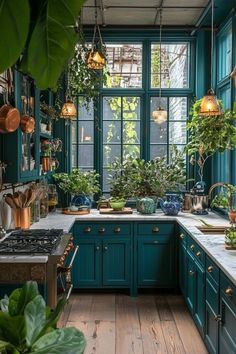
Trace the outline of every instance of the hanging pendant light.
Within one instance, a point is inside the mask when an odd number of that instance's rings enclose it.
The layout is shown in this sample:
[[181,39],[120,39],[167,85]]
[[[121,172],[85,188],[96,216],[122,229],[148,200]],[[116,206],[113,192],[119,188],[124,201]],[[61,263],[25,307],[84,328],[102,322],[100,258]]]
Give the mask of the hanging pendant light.
[[92,47],[90,51],[89,52],[87,59],[87,64],[88,68],[98,70],[102,70],[105,66],[106,65],[105,46],[103,42],[99,26],[97,22],[97,0],[95,0],[95,23],[93,36],[92,43]]
[[211,3],[212,10],[211,23],[211,88],[208,90],[207,95],[205,95],[202,99],[199,115],[204,116],[221,115],[222,113],[221,108],[213,89],[213,65],[214,45],[214,0],[212,0]]
[[76,117],[77,112],[76,108],[74,104],[71,100],[67,100],[63,105],[63,106],[60,113],[60,117],[66,119],[72,119]]
[[[152,112],[152,116],[155,122],[159,125],[160,125],[166,121],[167,119],[167,111],[161,107],[161,104],[156,110]],[[162,9],[160,9],[160,39],[159,50],[160,64],[159,69],[160,67],[159,78],[160,82],[159,97],[160,105],[161,103],[161,99],[162,81],[162,60],[161,56],[162,42]]]

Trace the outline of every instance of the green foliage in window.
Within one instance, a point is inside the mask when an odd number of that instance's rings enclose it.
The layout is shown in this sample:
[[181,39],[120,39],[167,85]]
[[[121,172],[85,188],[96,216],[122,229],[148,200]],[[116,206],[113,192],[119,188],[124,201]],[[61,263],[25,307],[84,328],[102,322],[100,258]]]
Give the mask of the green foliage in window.
[[[190,163],[197,164],[199,176],[203,179],[203,172],[206,161],[217,152],[223,152],[228,149],[234,149],[236,146],[236,128],[234,125],[236,121],[236,111],[225,110],[220,116],[212,116],[204,117],[200,116],[200,108],[202,100],[200,99],[195,102],[190,112],[191,120],[187,122],[187,127],[190,137],[190,141],[186,146],[186,150],[189,156],[191,156]],[[220,101],[221,108],[223,108],[222,102]],[[197,152],[197,158],[194,157]]]
[[53,175],[53,177],[58,184],[59,188],[63,190],[66,194],[67,193],[78,195],[80,194],[87,195],[92,195],[99,192],[100,188],[98,178],[99,180],[99,174],[96,173],[96,171],[88,171],[84,172],[79,169],[73,169],[71,173],[72,174],[62,173],[58,173]]
[[65,299],[60,300],[56,308],[53,312],[47,307],[43,298],[39,293],[37,283],[29,280],[22,288],[15,289],[8,298],[6,295],[0,302],[1,311],[0,314],[0,352],[3,354],[47,354],[51,353],[58,354],[63,353],[72,354],[83,354],[86,342],[83,333],[74,327],[57,329],[56,325],[66,301]]

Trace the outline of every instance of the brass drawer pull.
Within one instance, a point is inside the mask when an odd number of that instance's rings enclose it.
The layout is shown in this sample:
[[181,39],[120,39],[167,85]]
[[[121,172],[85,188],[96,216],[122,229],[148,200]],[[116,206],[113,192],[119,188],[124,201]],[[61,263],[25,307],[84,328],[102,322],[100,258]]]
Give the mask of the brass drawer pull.
[[153,227],[152,232],[154,233],[158,233],[160,231],[158,227]]
[[217,316],[214,316],[214,320],[220,323],[221,323],[222,319],[223,318],[219,315],[215,315]]
[[200,257],[201,256],[201,252],[199,250],[196,254],[197,257]]
[[158,244],[160,242],[156,240],[152,242],[155,244]]
[[92,227],[86,227],[84,230],[85,233],[90,233],[92,229],[90,228]]
[[96,250],[99,251],[100,249],[100,247],[98,246],[96,246]]
[[114,232],[116,233],[120,233],[121,229],[120,227],[116,227],[115,229],[114,227]]
[[213,272],[214,268],[212,265],[208,267],[207,270],[209,273]]
[[233,296],[233,289],[229,287],[225,290],[225,292],[226,296],[231,297]]
[[104,246],[104,251],[107,251],[108,250],[108,246]]
[[190,247],[191,250],[193,251],[195,247],[193,243]]
[[179,237],[182,239],[186,238],[185,237],[185,236],[182,232]]
[[192,276],[196,273],[194,271],[190,270],[189,273],[190,276]]
[[107,230],[105,228],[101,228],[97,231],[100,233],[103,233]]

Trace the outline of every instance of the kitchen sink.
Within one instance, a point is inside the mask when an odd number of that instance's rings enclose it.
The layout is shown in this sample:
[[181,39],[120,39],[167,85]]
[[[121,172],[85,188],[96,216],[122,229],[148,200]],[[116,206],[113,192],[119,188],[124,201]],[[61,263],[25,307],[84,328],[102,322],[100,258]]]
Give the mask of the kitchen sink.
[[204,234],[217,234],[221,235],[224,234],[225,230],[230,227],[228,226],[213,226],[209,227],[205,226],[197,226],[197,229],[200,231]]

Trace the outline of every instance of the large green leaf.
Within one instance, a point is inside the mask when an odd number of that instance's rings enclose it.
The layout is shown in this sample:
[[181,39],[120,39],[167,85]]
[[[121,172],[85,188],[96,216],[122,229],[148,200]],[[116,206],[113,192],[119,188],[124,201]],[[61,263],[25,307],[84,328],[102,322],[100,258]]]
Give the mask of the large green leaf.
[[8,353],[10,350],[10,353],[15,354],[20,354],[18,350],[16,350],[16,349],[13,345],[8,342],[2,341],[0,339],[0,353],[4,353],[4,350],[8,350]]
[[86,343],[83,333],[78,330],[74,328],[64,328],[62,329],[58,329],[43,336],[33,345],[31,353],[38,354],[59,354],[63,353],[70,354],[83,354]]
[[26,330],[26,341],[28,346],[31,346],[35,341],[45,325],[46,315],[45,311],[46,307],[45,301],[41,295],[38,295],[31,301],[26,305],[24,313],[25,322]]
[[15,63],[19,57],[25,45],[28,33],[29,23],[29,17],[30,13],[28,0],[0,0],[0,34],[1,32],[0,41],[0,74]]
[[19,298],[18,305],[18,314],[24,314],[25,306],[35,298],[39,294],[37,282],[33,281],[29,281],[25,283],[21,290],[22,290]]
[[8,314],[6,313],[0,312],[0,340],[9,342],[15,346],[17,346],[21,345],[25,338],[25,324],[24,317],[22,316],[16,316],[12,317]]
[[27,53],[27,58],[24,58],[24,67],[34,78],[38,87],[42,89],[50,88],[55,89],[59,78],[67,62],[71,56],[74,50],[77,38],[77,36],[73,27],[79,14],[80,9],[84,2],[84,0],[47,0],[43,5],[39,16],[31,37]]

